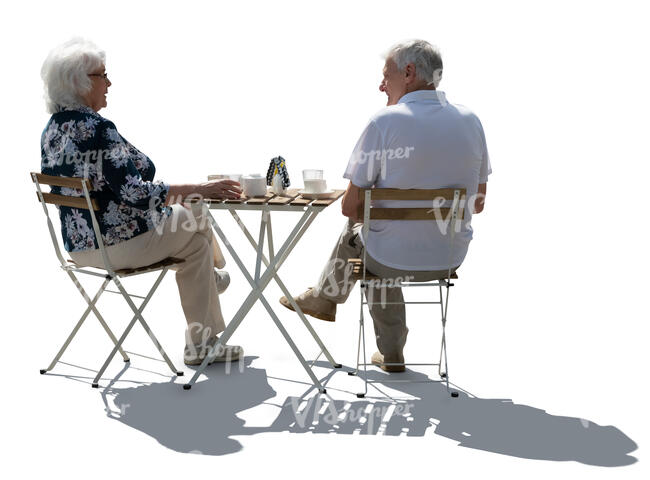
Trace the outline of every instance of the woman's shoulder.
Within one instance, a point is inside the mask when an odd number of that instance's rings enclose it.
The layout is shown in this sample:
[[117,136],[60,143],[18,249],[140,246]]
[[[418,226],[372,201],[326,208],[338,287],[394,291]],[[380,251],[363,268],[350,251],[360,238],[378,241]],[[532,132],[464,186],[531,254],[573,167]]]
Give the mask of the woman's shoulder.
[[52,115],[44,131],[45,137],[49,131],[51,136],[56,133],[64,134],[73,140],[81,141],[88,140],[93,137],[106,139],[116,141],[121,138],[114,123],[88,107],[84,106],[77,106],[73,107],[64,107],[60,110]]
[[56,123],[60,125],[71,122],[82,122],[91,125],[99,126],[105,128],[115,128],[115,124],[110,120],[104,117],[87,106],[74,106],[70,107],[63,107],[51,116],[50,123]]

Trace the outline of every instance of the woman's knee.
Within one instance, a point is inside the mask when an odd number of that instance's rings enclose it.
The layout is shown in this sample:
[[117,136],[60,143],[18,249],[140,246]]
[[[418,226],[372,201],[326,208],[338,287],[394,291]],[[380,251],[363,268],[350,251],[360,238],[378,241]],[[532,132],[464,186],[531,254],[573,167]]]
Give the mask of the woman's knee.
[[206,237],[206,236],[196,232],[191,238],[183,250],[179,252],[178,256],[186,260],[193,259],[201,259],[204,257],[212,261],[213,254],[210,241]]
[[172,231],[176,231],[180,230],[188,233],[203,232],[211,230],[207,215],[203,213],[205,207],[198,204],[192,204],[188,207],[178,204],[172,206],[172,216],[167,220],[170,224]]

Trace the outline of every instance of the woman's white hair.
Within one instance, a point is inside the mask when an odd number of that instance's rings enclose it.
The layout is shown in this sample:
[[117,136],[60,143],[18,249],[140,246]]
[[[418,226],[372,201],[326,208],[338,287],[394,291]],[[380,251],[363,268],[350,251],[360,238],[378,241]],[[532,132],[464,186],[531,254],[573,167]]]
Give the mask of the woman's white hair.
[[41,71],[41,77],[44,83],[44,96],[48,113],[56,113],[64,107],[72,107],[84,104],[83,96],[90,91],[92,84],[88,74],[105,64],[105,52],[99,49],[93,42],[80,38],[74,38],[52,49],[44,62]]
[[396,63],[398,70],[403,71],[406,66],[410,63],[414,63],[416,70],[416,77],[423,81],[427,82],[427,85],[433,85],[437,89],[441,79],[443,67],[442,58],[439,49],[426,41],[418,39],[414,39],[398,43],[391,47],[384,56],[385,59],[391,59]]

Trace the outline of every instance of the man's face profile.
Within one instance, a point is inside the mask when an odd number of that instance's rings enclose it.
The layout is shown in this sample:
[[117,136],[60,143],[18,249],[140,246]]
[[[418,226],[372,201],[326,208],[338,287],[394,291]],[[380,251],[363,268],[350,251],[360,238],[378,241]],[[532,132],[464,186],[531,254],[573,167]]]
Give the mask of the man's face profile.
[[406,94],[406,73],[398,71],[397,64],[391,59],[387,59],[383,69],[383,78],[379,88],[380,90],[388,95],[387,106],[396,104],[403,95]]

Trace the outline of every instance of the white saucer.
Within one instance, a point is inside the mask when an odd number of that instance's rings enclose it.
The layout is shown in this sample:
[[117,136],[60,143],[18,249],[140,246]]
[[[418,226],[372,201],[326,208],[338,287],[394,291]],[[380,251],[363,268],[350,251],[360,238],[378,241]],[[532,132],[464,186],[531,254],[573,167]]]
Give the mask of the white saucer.
[[298,193],[303,197],[307,199],[320,199],[327,198],[331,197],[334,193],[334,190],[329,190],[324,192],[314,193],[305,192],[304,190],[300,190]]

